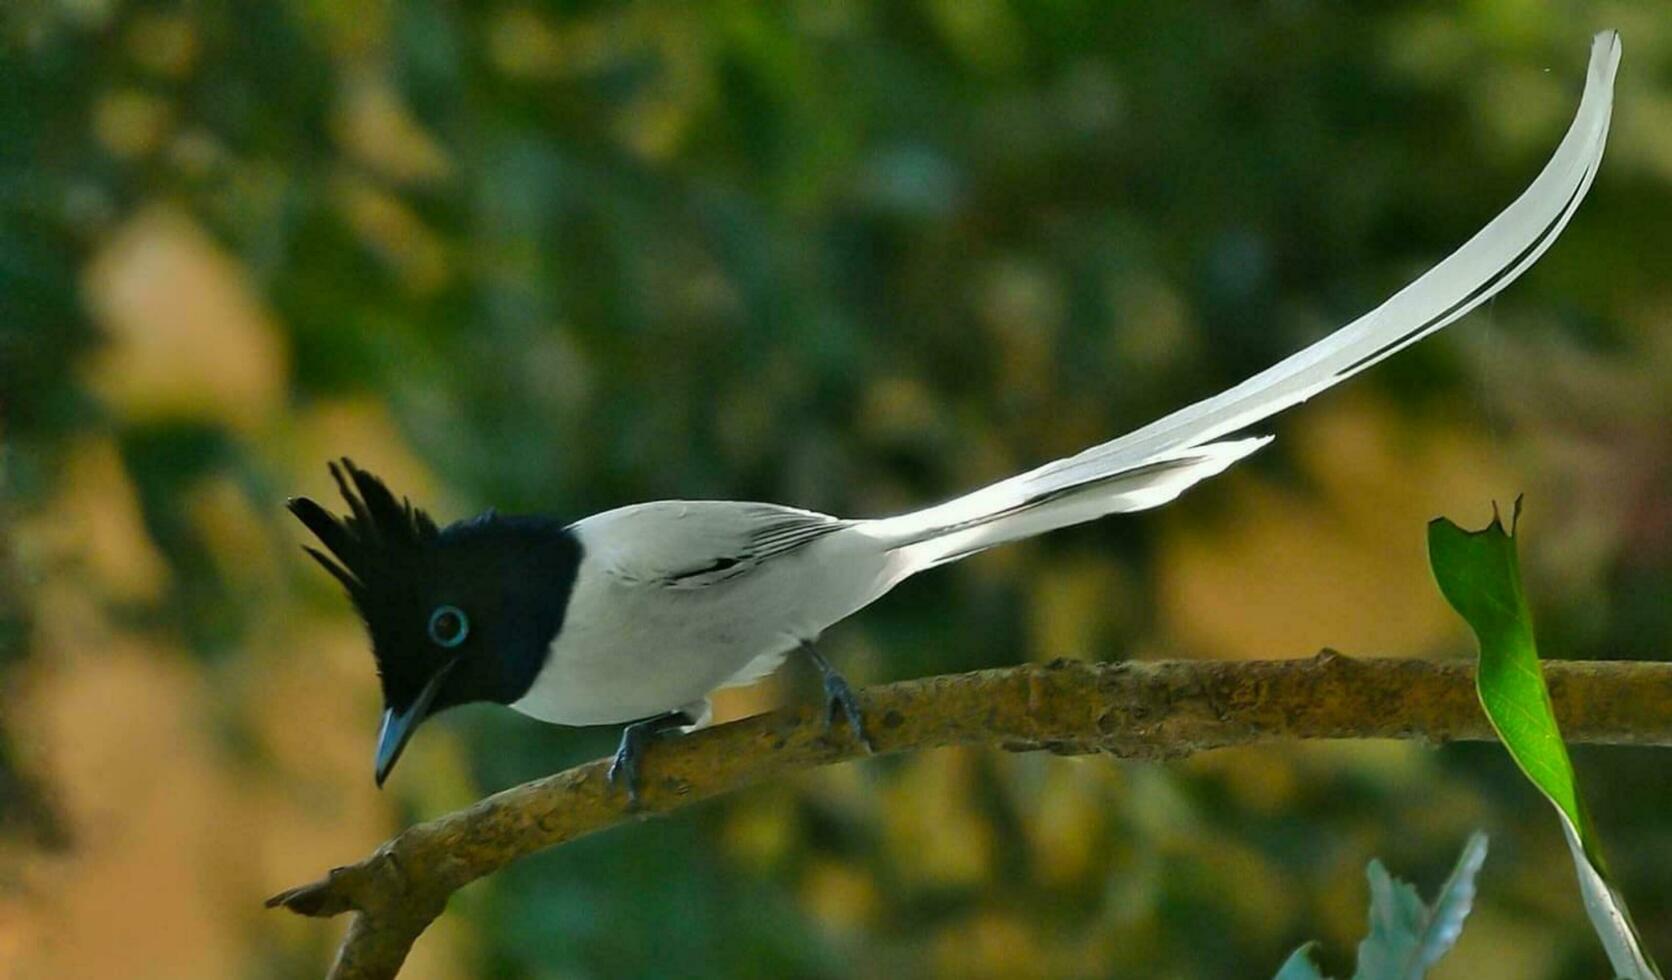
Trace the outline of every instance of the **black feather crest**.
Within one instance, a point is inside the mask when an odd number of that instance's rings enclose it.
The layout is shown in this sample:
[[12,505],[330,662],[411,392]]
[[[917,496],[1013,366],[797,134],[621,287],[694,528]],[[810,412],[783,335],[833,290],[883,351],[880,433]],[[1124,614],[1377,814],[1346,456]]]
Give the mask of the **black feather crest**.
[[339,519],[309,497],[290,498],[286,507],[317,537],[329,555],[307,545],[303,548],[358,600],[364,596],[367,584],[392,566],[397,567],[410,560],[440,533],[434,520],[404,497],[399,502],[379,478],[357,467],[346,456],[328,467],[351,512]]

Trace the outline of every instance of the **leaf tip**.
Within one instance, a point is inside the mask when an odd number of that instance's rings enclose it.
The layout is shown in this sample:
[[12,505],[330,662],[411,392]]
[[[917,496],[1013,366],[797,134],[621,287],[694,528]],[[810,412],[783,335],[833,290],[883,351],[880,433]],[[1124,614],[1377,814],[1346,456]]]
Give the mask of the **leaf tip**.
[[1486,530],[1497,529],[1511,539],[1515,536],[1523,509],[1525,493],[1517,493],[1512,505],[1510,519],[1506,530],[1497,500],[1492,501],[1493,520]]

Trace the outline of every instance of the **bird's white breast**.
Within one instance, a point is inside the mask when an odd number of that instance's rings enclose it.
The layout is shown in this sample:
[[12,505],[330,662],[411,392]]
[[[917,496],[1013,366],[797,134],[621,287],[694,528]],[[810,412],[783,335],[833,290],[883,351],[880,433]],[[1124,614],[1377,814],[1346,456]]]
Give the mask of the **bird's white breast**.
[[[669,527],[666,514],[636,516],[630,507],[589,518],[574,527],[584,551],[562,628],[550,645],[546,661],[527,694],[510,706],[522,713],[553,723],[576,725],[623,723],[701,703],[716,689],[752,679],[792,649],[887,591],[889,555],[871,536],[846,530],[827,536],[794,553],[775,557],[746,573],[699,588],[675,588],[641,575],[624,576],[613,571],[623,547],[630,549],[647,532]],[[669,550],[667,540],[648,543],[646,549]]]

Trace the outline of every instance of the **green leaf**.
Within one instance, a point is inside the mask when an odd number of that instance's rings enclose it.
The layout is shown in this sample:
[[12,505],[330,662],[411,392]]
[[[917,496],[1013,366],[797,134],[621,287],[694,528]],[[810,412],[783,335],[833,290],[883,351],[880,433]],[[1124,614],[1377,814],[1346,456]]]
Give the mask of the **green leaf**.
[[[1456,943],[1475,896],[1475,879],[1487,855],[1487,836],[1478,832],[1471,837],[1450,876],[1441,889],[1432,907],[1425,905],[1413,886],[1390,876],[1378,860],[1372,860],[1367,869],[1370,886],[1370,931],[1359,947],[1359,962],[1353,980],[1422,980],[1428,970]],[[1277,974],[1275,980],[1326,980],[1309,957],[1314,943],[1307,943],[1294,951]]]
[[[1587,829],[1588,823],[1539,666],[1529,611],[1523,590],[1513,539],[1495,512],[1492,523],[1480,531],[1466,532],[1447,519],[1439,517],[1429,524],[1428,541],[1431,565],[1442,594],[1477,634],[1480,650],[1476,689],[1488,717],[1510,753],[1527,777],[1578,827]],[[1519,499],[1511,525],[1519,517]]]
[[1355,980],[1418,980],[1456,943],[1475,896],[1475,878],[1487,855],[1487,835],[1477,832],[1472,836],[1431,908],[1425,905],[1412,885],[1391,877],[1378,861],[1372,860],[1367,871],[1371,888],[1370,932],[1361,943]]
[[1475,632],[1480,650],[1476,688],[1485,713],[1518,767],[1556,808],[1572,853],[1587,911],[1617,974],[1635,980],[1649,980],[1660,976],[1641,944],[1622,897],[1610,884],[1599,841],[1583,803],[1540,668],[1531,619],[1522,584],[1513,534],[1522,503],[1517,500],[1508,532],[1498,515],[1481,531],[1465,531],[1443,517],[1430,522],[1428,540],[1431,565],[1442,594]]
[[1321,973],[1313,962],[1310,955],[1312,949],[1316,946],[1316,942],[1307,942],[1295,950],[1282,966],[1273,980],[1328,980]]

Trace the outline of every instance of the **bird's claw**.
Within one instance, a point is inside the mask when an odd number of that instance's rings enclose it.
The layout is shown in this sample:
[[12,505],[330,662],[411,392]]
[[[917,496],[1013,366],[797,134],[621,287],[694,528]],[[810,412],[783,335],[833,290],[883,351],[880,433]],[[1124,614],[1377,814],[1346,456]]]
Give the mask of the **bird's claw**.
[[827,731],[834,728],[838,709],[846,715],[856,741],[869,753],[874,752],[874,747],[866,730],[861,709],[851,687],[846,680],[824,657],[812,641],[803,641],[802,646],[811,661],[821,673],[825,700],[825,722]]
[[646,745],[686,719],[682,712],[671,712],[628,725],[623,729],[621,740],[607,771],[607,780],[613,786],[624,789],[628,798],[628,810],[635,811],[641,807],[640,788],[641,784],[639,763]]
[[864,724],[863,715],[854,692],[844,677],[833,671],[824,673],[823,682],[825,701],[825,723],[827,730],[834,730],[838,712],[845,714],[856,740],[863,746],[867,753],[873,753],[875,750]]
[[638,765],[638,758],[642,749],[642,739],[631,737],[625,731],[622,740],[611,762],[607,772],[607,779],[611,785],[626,790],[629,810],[638,810],[641,804],[639,793],[640,776]]

